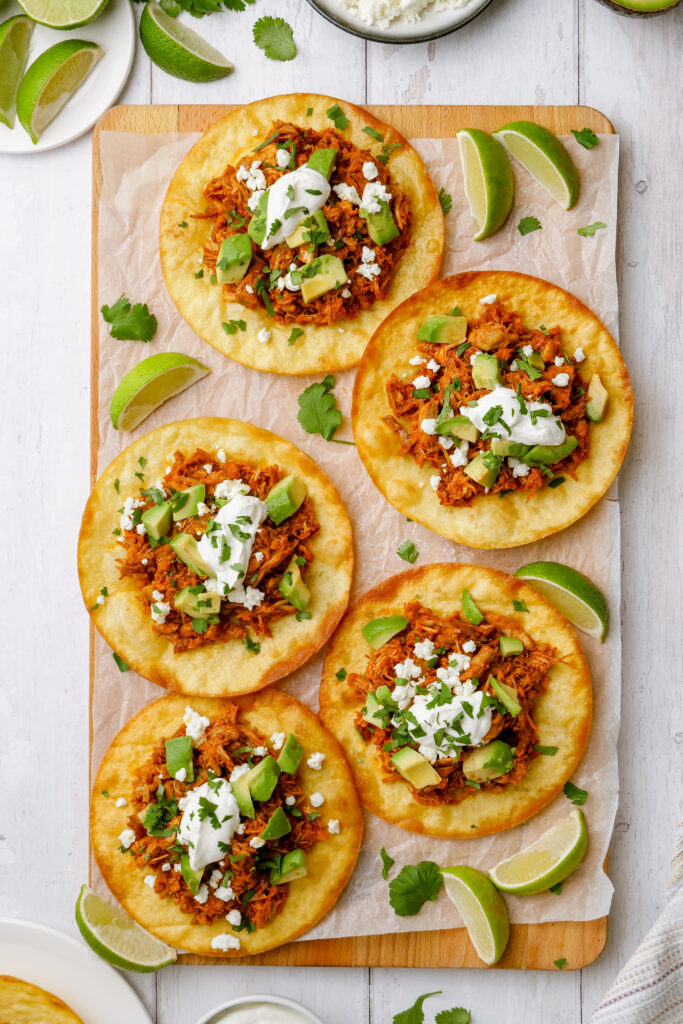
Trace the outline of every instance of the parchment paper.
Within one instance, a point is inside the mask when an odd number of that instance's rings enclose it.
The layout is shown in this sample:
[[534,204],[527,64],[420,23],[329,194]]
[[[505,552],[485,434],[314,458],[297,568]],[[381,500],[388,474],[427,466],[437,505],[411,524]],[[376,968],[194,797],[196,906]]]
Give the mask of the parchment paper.
[[[544,558],[564,562],[589,575],[607,596],[612,617],[608,640],[602,645],[582,636],[593,679],[595,705],[592,735],[573,781],[590,792],[584,809],[590,830],[589,853],[578,871],[564,884],[561,895],[545,894],[524,898],[506,898],[513,922],[590,920],[607,914],[613,889],[603,870],[619,794],[616,752],[620,703],[620,589],[619,512],[615,489],[580,522],[545,541],[504,552],[477,552],[453,544],[398,514],[375,490],[353,448],[306,434],[296,421],[297,396],[314,378],[291,378],[252,371],[228,360],[198,338],[177,313],[165,289],[159,265],[157,243],[160,205],[172,172],[198,136],[193,134],[143,135],[104,131],[101,136],[103,183],[100,206],[98,305],[114,302],[124,290],[132,301],[146,301],[160,322],[152,344],[113,341],[100,320],[99,426],[101,438],[98,473],[135,437],[165,423],[204,414],[234,417],[271,429],[295,443],[317,461],[337,486],[354,524],[356,563],[353,597],[408,566],[395,553],[400,541],[410,537],[419,549],[418,566],[437,560],[476,561],[511,571],[528,561]],[[617,335],[617,296],[614,258],[616,225],[618,138],[605,135],[590,153],[570,139],[565,140],[581,171],[582,191],[578,205],[567,214],[521,169],[515,166],[516,202],[507,225],[489,241],[475,243],[455,139],[415,141],[438,188],[442,184],[454,197],[447,219],[447,245],[442,273],[479,268],[518,269],[563,285],[587,303]],[[533,840],[570,809],[563,794],[527,824],[495,836],[453,841],[416,837],[366,813],[366,837],[354,875],[337,905],[305,939],[460,926],[458,912],[445,897],[427,905],[416,918],[400,919],[390,909],[378,851],[384,845],[400,866],[429,858],[443,865],[466,863],[485,869]],[[112,392],[124,373],[144,357],[166,349],[192,354],[212,369],[211,375],[155,412],[132,435],[114,432],[107,413]],[[93,767],[97,766],[116,731],[137,709],[165,692],[131,672],[119,674],[106,644],[96,633],[93,705]],[[287,690],[317,709],[322,653],[283,684]],[[350,438],[349,410],[354,371],[338,374],[335,391],[345,419],[338,436]],[[543,229],[522,237],[516,227],[522,216],[538,216]],[[578,237],[576,229],[599,219],[609,226],[591,238]],[[94,869],[95,886],[105,894],[106,887]],[[319,785],[324,793],[324,770]]]

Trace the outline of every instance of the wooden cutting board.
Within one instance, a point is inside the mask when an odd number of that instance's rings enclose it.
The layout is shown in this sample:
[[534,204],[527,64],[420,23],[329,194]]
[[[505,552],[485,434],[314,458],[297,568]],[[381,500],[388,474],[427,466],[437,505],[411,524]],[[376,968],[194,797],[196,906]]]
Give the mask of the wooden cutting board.
[[[291,943],[268,953],[236,960],[230,963],[306,966],[453,967],[485,967],[476,955],[464,928],[412,933],[407,919],[404,932]],[[102,178],[99,141],[101,131],[121,131],[142,134],[203,131],[214,121],[235,108],[228,105],[165,105],[161,106],[118,106],[107,111],[96,125],[93,136],[91,440],[91,483],[95,481],[99,441],[97,414],[99,383],[98,297],[97,293],[99,205]],[[604,115],[590,107],[573,106],[434,106],[368,106],[373,115],[399,129],[408,139],[453,137],[461,127],[477,127],[491,132],[506,122],[522,119],[532,120],[561,135],[587,126],[599,134],[614,134],[613,126]],[[508,947],[497,968],[536,969],[556,969],[555,960],[564,958],[569,971],[592,963],[604,949],[607,938],[607,917],[585,922],[558,922],[512,926]],[[226,963],[218,960],[186,954],[179,957],[179,963]],[[93,650],[91,625],[90,685],[92,694]],[[91,730],[98,728],[91,715]]]

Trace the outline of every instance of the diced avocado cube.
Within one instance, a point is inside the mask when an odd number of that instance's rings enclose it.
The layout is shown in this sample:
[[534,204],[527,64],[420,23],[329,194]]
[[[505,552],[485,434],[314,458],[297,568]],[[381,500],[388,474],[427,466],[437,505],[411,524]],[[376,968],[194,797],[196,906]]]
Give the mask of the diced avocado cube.
[[359,207],[359,216],[366,220],[370,237],[377,245],[386,245],[396,238],[400,233],[388,203],[381,199],[379,211],[372,213]]
[[282,884],[293,881],[306,875],[307,871],[304,852],[300,849],[296,849],[287,853],[282,857],[279,868],[272,868],[270,874],[270,881],[271,885]]
[[264,830],[260,833],[260,838],[264,840],[273,840],[278,839],[291,832],[291,823],[282,807],[277,807],[269,819]]
[[301,295],[304,303],[308,303],[348,283],[348,279],[342,262],[338,257],[331,255],[320,256],[315,262],[315,272],[310,276],[304,277],[301,282]]
[[310,600],[310,592],[301,577],[300,567],[296,564],[296,558],[292,558],[283,576],[278,585],[278,588],[283,597],[291,604],[300,611],[305,610]]
[[277,762],[271,755],[267,755],[263,760],[243,776],[245,780],[253,800],[264,801],[269,799],[275,789],[281,771]]
[[521,706],[518,700],[517,691],[511,687],[497,680],[494,676],[490,675],[488,679],[488,683],[492,688],[496,697],[500,702],[514,718],[521,712]]
[[464,472],[473,480],[486,488],[490,488],[496,481],[499,475],[502,465],[502,458],[489,451],[478,453],[464,468]]
[[166,763],[168,773],[173,779],[181,769],[186,769],[185,781],[190,782],[194,780],[193,759],[193,745],[191,736],[184,735],[171,738],[165,741]]
[[230,782],[232,792],[238,805],[240,816],[252,819],[256,816],[251,795],[245,775]]
[[236,234],[225,238],[220,248],[216,266],[216,276],[218,284],[238,283],[244,277],[249,267],[252,257],[252,240],[248,234]]
[[503,385],[503,379],[501,375],[499,362],[494,353],[479,353],[476,354],[472,368],[472,376],[475,387],[480,388],[485,388],[492,390]]
[[321,174],[329,180],[331,174],[334,167],[338,151],[336,148],[320,148],[313,151],[307,162],[307,166]]
[[148,536],[154,540],[158,541],[162,537],[166,536],[171,528],[172,522],[172,502],[168,500],[143,512],[141,520],[147,531]]
[[382,617],[369,621],[362,629],[362,633],[365,639],[373,649],[378,649],[389,640],[404,629],[409,625],[409,620],[403,616],[393,615],[395,616]]
[[465,339],[467,328],[467,318],[460,316],[453,317],[436,315],[428,318],[419,328],[416,335],[417,340],[425,341],[436,344],[458,344]]
[[384,717],[381,706],[374,691],[370,691],[367,695],[365,706],[362,713],[363,719],[369,724],[382,728],[383,726]]
[[181,870],[182,876],[192,893],[196,895],[198,892],[204,870],[203,868],[194,870],[190,865],[189,854],[184,852],[180,857]]
[[499,646],[501,655],[505,657],[522,654],[524,651],[524,644],[519,638],[501,635],[499,639]]
[[281,772],[293,775],[296,771],[304,753],[304,749],[295,735],[290,733],[287,738],[279,755],[277,760],[277,764]]
[[482,783],[502,776],[511,771],[514,763],[514,754],[512,748],[502,740],[494,740],[472,751],[463,758],[462,765],[462,770],[465,777],[469,780]]
[[295,513],[303,502],[307,494],[306,484],[298,476],[290,475],[277,482],[267,495],[266,502],[270,519],[278,525]]
[[541,371],[545,369],[545,364],[540,352],[534,350],[530,355],[524,357],[527,363],[535,369]]
[[445,435],[450,435],[472,443],[476,442],[480,436],[480,432],[468,417],[460,415],[447,419],[437,426],[437,433]]
[[461,600],[464,614],[467,620],[475,626],[484,621],[484,616],[468,590],[464,589],[461,596]]
[[[321,210],[301,221],[294,232],[288,237],[285,240],[288,247],[293,248],[304,245],[317,244],[321,244],[329,238],[330,234],[329,227],[324,214]],[[319,237],[322,235],[326,236],[323,238]]]
[[587,394],[586,415],[588,419],[594,422],[600,422],[603,418],[608,398],[608,394],[598,374],[594,374],[591,378]]
[[205,501],[205,486],[203,483],[191,486],[188,490],[178,493],[171,501],[174,521],[181,521],[192,516],[196,515],[199,503]]
[[399,774],[417,789],[423,789],[429,786],[434,786],[441,782],[441,777],[424,756],[412,748],[406,746],[391,756],[391,762]]
[[500,438],[493,438],[491,441],[490,450],[496,455],[503,457],[511,457],[522,458],[531,450],[531,446],[515,442]]
[[538,445],[533,447],[525,454],[523,458],[526,463],[530,465],[551,465],[556,463],[567,457],[578,445],[577,438],[571,435],[567,435],[564,442],[560,445],[556,446],[552,446]]
[[200,554],[197,542],[195,538],[186,533],[181,533],[170,540],[169,545],[174,551],[178,558],[186,564],[190,570],[200,576],[215,578],[216,574],[214,570],[206,563]]
[[177,593],[174,599],[174,608],[187,614],[194,618],[207,619],[220,612],[221,604],[221,598],[219,594],[202,591],[198,594],[192,592],[197,588],[185,587]]
[[265,238],[267,227],[267,208],[269,192],[265,190],[260,197],[258,205],[252,216],[247,229],[248,234],[259,247],[263,242]]

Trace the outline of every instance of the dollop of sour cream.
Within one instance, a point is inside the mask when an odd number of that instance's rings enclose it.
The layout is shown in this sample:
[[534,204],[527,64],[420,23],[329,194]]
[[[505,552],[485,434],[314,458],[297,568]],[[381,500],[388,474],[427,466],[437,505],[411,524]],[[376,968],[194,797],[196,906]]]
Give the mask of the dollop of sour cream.
[[268,514],[267,504],[251,494],[235,493],[220,510],[216,516],[210,531],[204,534],[198,543],[199,554],[215,572],[218,583],[224,585],[220,588],[225,594],[243,579],[248,565],[256,533]]
[[191,790],[179,802],[179,807],[183,812],[179,828],[178,837],[181,844],[188,847],[190,867],[194,870],[200,870],[208,864],[220,861],[225,855],[225,845],[229,844],[240,822],[239,809],[230,784],[227,780],[216,777]]
[[[460,406],[460,414],[467,417],[481,432],[488,430],[503,439],[527,445],[543,445],[556,446],[562,444],[566,435],[565,429],[561,421],[555,416],[550,405],[544,402],[524,401],[526,412],[522,411],[518,396],[511,388],[497,387],[478,400],[476,406]],[[502,409],[501,418],[510,429],[510,434],[500,422],[490,426],[484,421],[485,415],[497,406]],[[531,415],[539,412],[542,415]]]
[[317,171],[304,165],[282,176],[268,189],[266,234],[261,246],[262,250],[269,250],[285,241],[296,229],[302,220],[322,209],[330,194],[331,187],[326,177]]
[[[434,761],[441,757],[453,756],[457,751],[457,747],[475,747],[481,744],[491,727],[492,709],[490,705],[481,709],[484,693],[469,681],[462,684],[462,690],[460,694],[453,693],[451,703],[429,707],[434,701],[434,684],[428,688],[429,693],[416,695],[410,709],[416,720],[425,732],[425,736],[420,738],[419,752],[429,760]],[[435,737],[440,730],[445,730],[438,744]]]
[[212,1020],[212,1024],[307,1024],[310,1018],[304,1015],[298,1010],[293,1007],[281,1006],[275,1004],[259,1002],[255,1002],[248,1005],[234,1007],[227,1010],[220,1016]]

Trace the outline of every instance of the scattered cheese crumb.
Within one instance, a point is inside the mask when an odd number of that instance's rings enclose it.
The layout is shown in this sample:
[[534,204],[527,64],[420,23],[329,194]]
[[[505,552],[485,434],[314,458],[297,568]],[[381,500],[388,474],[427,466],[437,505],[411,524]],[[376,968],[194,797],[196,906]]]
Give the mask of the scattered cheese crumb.
[[187,772],[185,767],[181,767],[175,774],[174,778],[180,782],[184,782],[187,776]]
[[414,365],[415,366],[420,365],[426,363],[426,359],[419,355],[416,355],[409,360],[410,365]]
[[255,836],[249,840],[249,845],[252,849],[257,850],[262,848],[266,844],[264,840],[257,836]]
[[232,909],[226,916],[226,920],[234,927],[240,927],[242,920],[242,915],[240,911],[236,909]]
[[234,949],[235,950],[239,949],[241,945],[239,938],[228,933],[223,933],[213,937],[211,944],[212,948],[224,952]]
[[144,884],[148,886],[150,889],[154,889],[156,878],[155,874],[150,874],[145,876],[144,880]]
[[563,357],[561,356],[556,356],[554,360],[555,367],[556,366],[560,366],[564,365],[565,361]]
[[312,770],[321,771],[323,762],[325,759],[325,755],[319,752],[313,752],[307,760],[307,764]]
[[209,896],[209,891],[208,887],[205,883],[201,883],[199,887],[197,892],[194,897],[195,900],[198,904],[203,905],[207,903]]
[[441,483],[441,475],[431,475],[429,481],[432,488],[436,493]]
[[257,339],[260,343],[264,344],[269,342],[271,338],[271,332],[266,328],[262,328],[257,334]]
[[497,293],[493,293],[484,297],[479,300],[480,304],[489,305],[493,304],[497,299]]
[[213,471],[213,465],[209,463],[203,465],[203,468],[206,473],[209,474]]
[[320,807],[324,802],[324,798],[323,794],[319,792],[316,792],[310,795],[310,802],[313,807]]
[[224,449],[219,449],[216,454],[217,456],[217,460],[220,464],[224,464],[226,460],[226,453]]
[[330,834],[340,834],[340,822],[336,819],[330,819],[327,823],[327,829]]
[[437,418],[426,418],[421,421],[420,428],[425,434],[432,435],[436,433],[437,422]]
[[186,735],[191,737],[194,746],[198,746],[204,740],[206,728],[210,725],[210,720],[205,716],[201,715],[188,705],[185,709],[183,719],[186,729]]
[[429,376],[425,375],[419,375],[412,381],[414,389],[420,389],[429,388],[431,383]]
[[468,654],[472,654],[476,652],[476,642],[473,640],[467,640],[463,645],[463,652]]
[[364,178],[368,181],[374,181],[378,176],[379,172],[377,166],[371,161],[363,162],[362,170]]
[[285,732],[275,732],[271,735],[270,740],[272,745],[275,750],[280,750],[284,744],[286,736]]
[[574,360],[577,364],[585,359],[585,354],[583,348],[580,347],[574,350],[573,357]]
[[131,829],[124,829],[118,837],[120,843],[125,849],[129,849],[135,840],[135,832]]
[[569,373],[561,373],[554,376],[553,382],[556,386],[563,387],[569,384]]
[[286,796],[285,802],[287,806],[294,806],[296,803],[296,797],[292,795],[287,797]]
[[121,797],[116,800],[115,807],[120,808],[127,806],[127,801],[125,798]]

